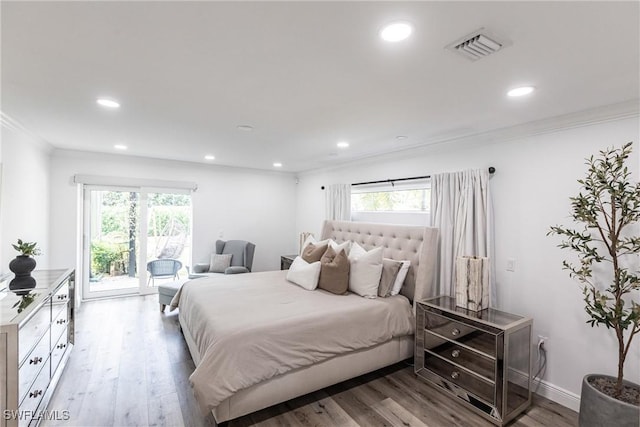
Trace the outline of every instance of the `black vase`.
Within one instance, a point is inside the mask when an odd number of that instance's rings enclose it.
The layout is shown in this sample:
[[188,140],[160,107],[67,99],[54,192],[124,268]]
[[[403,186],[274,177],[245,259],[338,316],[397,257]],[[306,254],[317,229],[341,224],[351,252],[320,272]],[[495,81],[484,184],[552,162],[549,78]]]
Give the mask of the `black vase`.
[[26,255],[19,255],[9,263],[9,269],[15,274],[16,278],[30,276],[31,272],[35,269],[36,265],[36,261],[33,257]]
[[25,275],[19,276],[15,275],[17,276],[9,282],[9,289],[18,295],[24,295],[28,294],[30,290],[36,287],[36,279],[29,275]]

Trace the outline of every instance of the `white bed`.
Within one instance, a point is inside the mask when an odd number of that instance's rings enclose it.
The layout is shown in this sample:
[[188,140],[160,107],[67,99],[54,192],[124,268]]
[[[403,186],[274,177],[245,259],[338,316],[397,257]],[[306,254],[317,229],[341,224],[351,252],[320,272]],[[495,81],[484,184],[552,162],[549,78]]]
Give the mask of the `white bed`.
[[[438,230],[425,227],[331,221],[325,221],[320,239],[331,238],[337,242],[354,241],[367,249],[382,246],[385,258],[412,261],[400,296],[370,300],[354,295],[339,296],[320,291],[306,291],[285,281],[286,272],[267,272],[225,277],[218,279],[199,279],[185,285],[178,296],[181,328],[197,368],[191,378],[196,397],[203,410],[210,410],[218,424],[409,358],[413,355],[413,311],[409,302],[432,296],[435,292],[434,278]],[[319,329],[313,329],[323,315],[323,310],[327,311],[327,323]],[[199,319],[208,311],[219,312],[205,321]],[[322,345],[316,346],[306,335],[315,337]],[[343,335],[328,333],[340,328]],[[286,305],[291,309],[284,314]]]

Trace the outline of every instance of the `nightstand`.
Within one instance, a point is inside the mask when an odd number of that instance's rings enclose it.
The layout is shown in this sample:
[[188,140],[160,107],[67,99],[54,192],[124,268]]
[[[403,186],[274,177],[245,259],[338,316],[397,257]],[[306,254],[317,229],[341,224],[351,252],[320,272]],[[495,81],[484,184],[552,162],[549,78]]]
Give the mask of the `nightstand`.
[[281,258],[281,270],[288,270],[294,260],[298,255],[282,255]]
[[511,420],[531,404],[531,345],[532,319],[504,312],[490,308],[475,312],[456,306],[456,298],[442,296],[418,302],[416,316],[415,357],[415,373],[448,393],[462,403],[467,405],[496,425],[502,426]]

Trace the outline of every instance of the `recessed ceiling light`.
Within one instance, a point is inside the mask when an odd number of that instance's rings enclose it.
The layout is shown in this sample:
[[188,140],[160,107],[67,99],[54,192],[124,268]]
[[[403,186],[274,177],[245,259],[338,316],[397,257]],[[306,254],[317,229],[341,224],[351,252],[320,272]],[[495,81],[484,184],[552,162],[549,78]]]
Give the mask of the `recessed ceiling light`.
[[340,141],[342,142],[338,142],[337,145],[338,148],[343,148],[341,149],[347,148],[349,147],[349,143],[345,141]]
[[120,104],[116,101],[112,99],[106,98],[99,98],[96,100],[97,104],[98,104],[104,107],[115,109],[120,107]]
[[396,139],[399,140],[405,140],[409,137],[404,135],[403,135],[400,135],[396,136]]
[[115,149],[120,150],[127,150],[128,147],[126,145],[122,144],[115,144],[114,147]]
[[253,126],[249,125],[237,125],[237,129],[243,131],[249,132],[253,130],[254,129]]
[[215,156],[211,155],[206,155],[204,156],[205,160],[215,160]]
[[521,86],[523,87],[519,87],[509,90],[507,94],[510,97],[518,97],[527,95],[532,93],[535,89],[533,86]]
[[384,40],[390,42],[396,42],[404,40],[408,38],[411,34],[413,30],[412,26],[407,22],[394,22],[384,27],[380,32],[380,37]]
[[278,162],[274,162],[273,165],[274,167],[278,168],[282,167],[282,163]]

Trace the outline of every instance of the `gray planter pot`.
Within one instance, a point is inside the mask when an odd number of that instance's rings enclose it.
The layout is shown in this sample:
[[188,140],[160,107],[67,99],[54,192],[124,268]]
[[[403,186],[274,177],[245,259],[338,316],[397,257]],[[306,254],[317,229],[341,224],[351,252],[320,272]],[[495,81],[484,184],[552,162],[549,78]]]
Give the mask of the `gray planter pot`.
[[[580,404],[579,421],[579,427],[640,427],[640,407],[623,402],[613,398],[601,392],[589,384],[588,379],[594,377],[614,378],[606,375],[594,374],[590,374],[583,378]],[[631,385],[637,387],[634,383],[624,381],[625,384]]]

